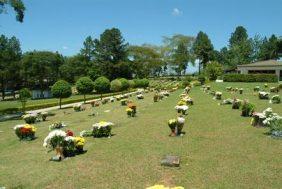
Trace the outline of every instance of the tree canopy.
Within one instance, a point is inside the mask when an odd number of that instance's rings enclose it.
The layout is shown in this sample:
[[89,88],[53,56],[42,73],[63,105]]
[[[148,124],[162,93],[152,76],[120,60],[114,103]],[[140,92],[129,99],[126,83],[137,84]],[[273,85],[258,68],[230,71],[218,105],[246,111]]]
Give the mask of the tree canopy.
[[6,12],[6,6],[8,5],[12,7],[16,13],[16,20],[20,22],[23,22],[24,16],[25,8],[24,4],[22,0],[0,0],[0,14],[4,12]]

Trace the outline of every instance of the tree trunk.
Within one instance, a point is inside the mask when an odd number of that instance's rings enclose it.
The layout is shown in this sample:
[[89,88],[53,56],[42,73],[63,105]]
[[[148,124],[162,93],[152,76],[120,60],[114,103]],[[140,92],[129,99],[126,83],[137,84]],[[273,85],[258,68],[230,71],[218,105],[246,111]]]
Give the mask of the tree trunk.
[[86,95],[84,93],[84,105],[86,102]]
[[62,99],[60,97],[59,101],[59,105],[61,110],[61,103]]
[[24,114],[25,112],[25,108],[26,102],[24,101],[22,101],[22,110]]
[[102,101],[102,95],[103,95],[102,92],[100,95],[101,95],[100,97]]

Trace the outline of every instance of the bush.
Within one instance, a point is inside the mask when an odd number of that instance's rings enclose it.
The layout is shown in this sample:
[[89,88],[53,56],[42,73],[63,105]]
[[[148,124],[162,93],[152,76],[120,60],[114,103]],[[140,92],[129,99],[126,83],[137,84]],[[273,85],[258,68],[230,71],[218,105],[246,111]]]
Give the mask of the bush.
[[278,79],[276,75],[274,74],[226,74],[223,76],[223,80],[226,82],[278,82]]
[[130,85],[129,84],[128,80],[124,78],[122,78],[118,80],[121,82],[121,90],[123,91],[128,89]]
[[206,69],[205,67],[205,72],[208,78],[213,81],[217,79],[217,77],[222,75],[223,73],[223,69],[222,65],[215,61],[212,62],[207,64]]
[[109,79],[108,79],[105,77],[102,76],[98,78],[94,81],[94,89],[95,89],[97,93],[101,94],[101,100],[102,98],[102,94],[108,92],[110,89],[110,83]]
[[134,80],[128,80],[129,84],[129,88],[135,88],[135,84]]
[[92,80],[88,77],[81,77],[76,83],[76,88],[79,93],[84,95],[84,104],[86,101],[86,94],[88,94],[92,92],[94,88],[94,84]]
[[110,90],[114,92],[117,92],[121,90],[122,88],[122,84],[120,80],[116,79],[112,81],[111,80],[110,86]]
[[141,88],[145,88],[149,86],[149,80],[144,78],[145,79],[134,79],[135,85],[135,87],[139,88],[137,87]]

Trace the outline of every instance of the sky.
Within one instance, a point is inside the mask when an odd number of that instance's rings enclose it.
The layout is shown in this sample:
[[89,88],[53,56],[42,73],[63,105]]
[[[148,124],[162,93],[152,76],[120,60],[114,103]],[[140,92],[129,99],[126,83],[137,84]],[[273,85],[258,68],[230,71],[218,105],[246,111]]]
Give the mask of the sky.
[[115,27],[120,29],[126,41],[134,45],[140,45],[146,43],[158,45],[162,44],[162,37],[177,34],[196,36],[200,30],[206,32],[217,50],[227,45],[231,34],[235,30],[236,26],[242,25],[246,28],[250,37],[252,37],[256,34],[263,36],[269,36],[272,34],[282,36],[282,0],[23,0],[27,9],[25,15],[24,22],[20,23],[15,20],[15,13],[10,9],[7,10],[7,14],[0,14],[0,33],[10,37],[15,35],[20,41],[23,52],[34,50],[44,50],[57,51],[67,56],[77,54],[82,47],[84,39],[90,35],[94,38],[98,38],[101,33],[106,29]]

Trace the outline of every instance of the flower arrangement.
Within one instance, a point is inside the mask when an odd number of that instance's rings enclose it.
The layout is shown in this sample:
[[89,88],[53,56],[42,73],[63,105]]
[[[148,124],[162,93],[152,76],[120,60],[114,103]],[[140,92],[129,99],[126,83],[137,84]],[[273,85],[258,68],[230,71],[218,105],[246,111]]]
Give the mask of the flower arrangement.
[[170,95],[168,91],[166,89],[165,91],[161,91],[160,94],[167,97]]
[[178,101],[177,105],[180,106],[186,105],[187,104],[186,101],[185,102],[182,98],[180,101]]
[[155,93],[153,97],[153,101],[156,102],[158,102],[159,98],[159,94],[157,93]]
[[14,127],[15,133],[21,141],[22,140],[29,140],[27,141],[35,139],[35,135],[36,129],[34,126],[27,124],[23,124],[21,125],[17,125]]
[[90,103],[92,107],[98,107],[100,105],[98,101],[91,101]]
[[135,97],[137,97],[137,99],[144,99],[144,98],[143,94],[139,94]]
[[110,102],[114,102],[115,98],[114,97],[110,97],[109,100]]
[[219,91],[215,92],[215,96],[214,99],[219,100],[221,100],[222,96],[222,92],[217,92]]
[[255,91],[253,92],[257,92],[261,89],[260,88],[259,86],[255,86],[253,90]]
[[42,121],[46,121],[48,114],[48,112],[41,112],[40,115],[42,119]]
[[59,161],[60,160],[65,157],[70,157],[83,152],[83,148],[85,144],[85,139],[82,137],[75,137],[73,136],[73,132],[71,131],[66,132],[61,130],[52,130],[44,140],[43,146],[50,149],[50,151],[55,150],[56,150],[57,156]]
[[233,99],[229,98],[224,100],[220,103],[220,105],[224,105],[231,104],[233,103]]
[[178,113],[182,113],[182,115],[186,115],[186,111],[188,110],[188,106],[186,105],[179,105],[175,106],[175,108],[176,109]]
[[232,104],[232,109],[239,109],[241,107],[242,101],[239,99],[234,98]]
[[185,188],[180,186],[172,187],[166,187],[163,185],[155,185],[153,186],[145,188],[148,189],[183,189]]
[[66,127],[66,125],[64,123],[60,122],[56,122],[54,123],[49,126],[49,130],[51,131],[56,129],[60,129],[64,127]]
[[110,122],[101,121],[98,123],[93,124],[93,136],[96,137],[110,137],[111,135],[111,131],[112,127],[114,124]]
[[188,105],[193,105],[193,99],[191,97],[187,96],[181,99],[181,101],[183,101]]
[[264,85],[265,88],[268,88],[268,84],[266,82]]
[[27,114],[22,116],[22,117],[27,124],[32,124],[36,122],[37,118],[37,114],[33,113],[31,114]]
[[229,93],[232,89],[232,87],[231,86],[227,87],[226,88],[226,89]]
[[126,106],[127,104],[127,100],[125,99],[123,99],[120,101],[122,106]]
[[128,104],[128,108],[126,110],[128,116],[131,117],[135,117],[136,113],[137,113],[136,108],[137,110],[137,106],[131,102],[129,103]]
[[210,90],[211,88],[210,84],[209,86],[208,84],[206,87],[207,90]]
[[259,99],[269,99],[269,94],[270,93],[261,91],[257,94],[259,95]]
[[241,115],[244,117],[249,117],[253,114],[255,107],[254,105],[245,100],[244,99],[242,106],[242,110]]
[[281,99],[279,95],[275,95],[273,96],[272,96],[270,101],[268,102],[275,104],[279,104],[281,101]]
[[76,103],[73,107],[74,111],[79,112],[80,111],[84,111],[85,110],[85,106],[82,105],[84,104],[79,103],[77,105]]
[[171,130],[171,132],[170,136],[176,136],[180,135],[183,128],[185,122],[185,118],[184,118],[181,116],[180,116],[176,119],[172,119],[168,120],[168,125]]
[[93,131],[91,130],[84,130],[80,132],[80,137],[88,137],[93,136]]
[[279,88],[277,87],[271,87],[270,90],[270,92],[277,93],[279,92]]
[[243,90],[245,89],[241,88],[239,90],[239,94],[243,94]]

